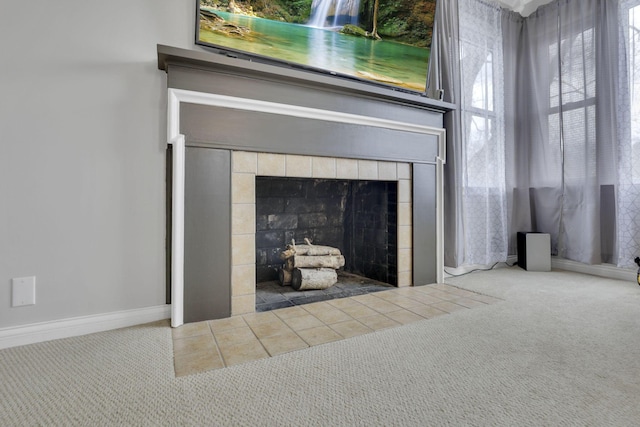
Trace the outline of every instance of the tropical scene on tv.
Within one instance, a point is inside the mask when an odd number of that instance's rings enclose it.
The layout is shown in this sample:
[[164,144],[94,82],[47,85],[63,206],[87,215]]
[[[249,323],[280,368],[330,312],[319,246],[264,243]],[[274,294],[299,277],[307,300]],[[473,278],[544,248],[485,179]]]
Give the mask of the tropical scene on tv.
[[284,61],[340,75],[345,75],[424,93],[436,5],[435,0],[200,0],[198,42]]

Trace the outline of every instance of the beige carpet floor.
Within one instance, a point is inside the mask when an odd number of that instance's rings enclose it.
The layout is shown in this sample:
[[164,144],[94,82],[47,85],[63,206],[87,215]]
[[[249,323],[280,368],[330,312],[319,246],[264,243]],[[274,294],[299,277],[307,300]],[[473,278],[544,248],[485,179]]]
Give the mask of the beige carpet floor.
[[497,303],[339,341],[223,369],[178,378],[174,375],[171,330],[164,322],[14,348],[0,351],[0,426],[43,425],[92,425],[297,426],[529,426],[639,426],[640,422],[640,288],[637,284],[564,272],[536,273],[513,268],[476,273],[446,280],[451,285],[504,299]]

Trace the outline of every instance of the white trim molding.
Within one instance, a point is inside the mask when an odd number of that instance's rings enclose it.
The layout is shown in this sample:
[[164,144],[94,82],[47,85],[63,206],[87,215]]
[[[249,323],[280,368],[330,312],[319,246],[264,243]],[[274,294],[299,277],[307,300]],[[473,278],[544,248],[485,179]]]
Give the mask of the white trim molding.
[[173,146],[172,153],[173,160],[172,197],[172,228],[171,232],[172,236],[171,269],[171,324],[174,328],[183,324],[184,278],[184,217],[185,185],[185,139],[183,135],[177,135],[170,141]]
[[[627,281],[636,283],[637,279],[637,271],[633,269],[627,269],[618,267],[612,264],[604,264],[590,265],[553,256],[551,258],[551,266],[553,270],[561,270],[585,274],[612,279]],[[499,263],[495,266],[489,265],[466,265],[455,268],[453,267],[445,267],[447,270],[446,277],[454,277],[460,275],[471,273],[473,271],[483,271],[511,266],[517,263],[517,256],[511,254],[507,259],[506,263]]]
[[[169,105],[168,136],[170,141],[179,134],[180,112],[179,104],[183,102],[202,105],[228,108],[238,110],[267,113],[293,117],[311,119],[338,123],[351,124],[432,135],[442,135],[445,129],[428,126],[373,117],[306,107],[290,104],[286,104],[200,92],[169,88]],[[439,156],[444,156],[444,142],[439,141]]]
[[445,149],[446,145],[445,129],[411,123],[307,107],[201,92],[168,88],[167,120],[168,144],[173,145],[173,199],[172,246],[172,280],[171,289],[172,300],[171,327],[178,327],[184,323],[184,215],[185,137],[180,132],[180,103],[186,103],[227,108],[238,110],[258,112],[338,123],[360,125],[409,132],[438,137],[438,152],[436,160],[437,190],[436,212],[437,266],[436,278],[438,282],[442,282],[444,275],[443,265],[444,243],[443,229],[444,207],[442,196],[443,187],[443,166],[446,161]]
[[551,262],[552,268],[562,270],[586,274],[613,279],[635,282],[637,282],[637,271],[632,269],[627,269],[618,267],[612,264],[607,264],[589,265],[578,262],[560,258],[552,257]]
[[[444,209],[444,169],[443,167],[445,160],[439,157],[437,160],[436,173],[436,246],[436,280],[439,284],[444,282]],[[445,136],[443,131],[442,137],[440,137],[439,142],[444,147]]]
[[57,339],[72,337],[142,324],[168,319],[171,311],[169,304],[151,307],[114,312],[96,315],[77,317],[59,320],[5,328],[0,329],[0,349],[30,344]]

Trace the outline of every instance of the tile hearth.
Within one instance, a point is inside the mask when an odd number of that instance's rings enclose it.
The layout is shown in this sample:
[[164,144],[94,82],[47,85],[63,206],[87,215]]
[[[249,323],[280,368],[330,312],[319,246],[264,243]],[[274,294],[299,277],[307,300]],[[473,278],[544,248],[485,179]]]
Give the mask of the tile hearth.
[[222,319],[186,324],[172,330],[173,338],[175,376],[182,376],[222,368],[373,332],[439,316],[461,310],[471,309],[500,301],[500,299],[443,284],[436,284],[427,286],[395,288],[374,293],[324,301]]
[[278,281],[261,282],[256,284],[256,312],[263,312],[283,308],[304,305],[312,303],[360,295],[394,289],[395,287],[385,283],[342,271],[338,271],[338,283],[324,290],[313,290],[297,291],[290,286],[281,286]]

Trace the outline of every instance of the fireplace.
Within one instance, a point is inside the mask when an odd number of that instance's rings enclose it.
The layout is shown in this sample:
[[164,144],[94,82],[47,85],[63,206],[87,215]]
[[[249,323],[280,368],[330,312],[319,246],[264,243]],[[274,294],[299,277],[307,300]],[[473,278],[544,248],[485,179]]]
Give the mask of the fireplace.
[[[293,239],[299,242],[308,237],[318,244],[334,246],[341,249],[347,261],[345,269],[372,279],[398,286],[412,285],[412,236],[411,169],[408,163],[232,151],[232,246],[242,253],[232,260],[233,268],[231,290],[233,315],[253,312],[255,307],[255,286],[259,280],[275,280],[279,253],[287,242]],[[255,248],[255,256],[248,256],[244,252]],[[292,197],[283,197],[282,192],[289,192]],[[333,211],[333,217],[326,210]]]
[[348,269],[383,279],[395,286],[417,286],[442,280],[442,169],[444,161],[443,114],[452,108],[449,104],[387,89],[374,90],[370,85],[315,76],[303,72],[194,51],[158,46],[159,68],[168,71],[168,127],[171,167],[168,249],[173,327],[188,322],[254,313],[257,277],[268,272],[277,247],[264,247],[260,240],[268,229],[268,216],[287,213],[264,211],[259,192],[264,183],[287,179],[299,186],[329,187],[341,194],[339,203],[361,203],[370,197],[385,210],[361,211],[361,218],[344,217],[341,231],[311,227],[309,221],[338,223],[337,219],[317,210],[306,217],[280,217],[281,222],[302,221],[306,228],[300,236],[292,230],[279,230],[274,240],[300,239],[307,231],[314,239],[344,234],[345,223],[355,238],[338,243],[347,256],[351,252],[365,252],[363,259],[351,259]]
[[[255,310],[255,291],[258,278],[267,279],[268,271],[273,268],[278,252],[290,237],[299,241],[306,237],[315,238],[319,235],[321,239],[317,244],[328,244],[340,247],[351,265],[347,270],[354,271],[376,280],[387,281],[396,286],[410,286],[412,282],[412,180],[411,167],[408,163],[249,152],[232,150],[231,160],[232,166],[231,192],[232,196],[232,232],[231,245],[238,255],[232,258],[231,315],[251,313]],[[285,198],[278,199],[272,194],[259,194],[259,189],[265,190],[269,183],[273,184],[271,191],[284,191],[284,179],[289,179],[289,189],[299,187],[301,197],[305,185],[330,187],[320,191],[320,197],[327,197],[329,191],[343,191],[347,197],[349,186],[359,187],[359,198],[364,198],[365,187],[390,186],[396,190],[385,195],[392,200],[386,202],[387,218],[391,218],[393,241],[385,256],[391,259],[390,270],[385,273],[371,271],[380,268],[370,257],[349,260],[349,251],[357,249],[341,245],[335,227],[319,229],[309,222],[321,215],[320,209],[307,209],[310,217],[302,216],[305,228],[312,235],[297,234],[281,229],[269,234],[268,215],[287,212],[301,212],[292,204],[302,204],[302,200],[289,200],[289,209],[285,209]],[[364,229],[377,230],[371,222],[355,234],[364,239]],[[325,200],[325,204],[334,205],[347,201],[341,197],[330,202]],[[259,199],[272,199],[265,204],[272,207],[259,205]],[[376,212],[360,210],[362,215],[374,216]],[[366,250],[376,251],[370,246]]]
[[283,263],[282,254],[288,244],[302,244],[308,239],[312,244],[330,246],[339,250],[346,260],[342,270],[397,286],[397,181],[282,177],[268,177],[256,176],[256,279],[258,283],[280,279],[280,271]]

